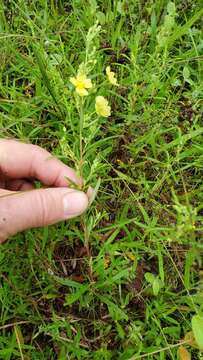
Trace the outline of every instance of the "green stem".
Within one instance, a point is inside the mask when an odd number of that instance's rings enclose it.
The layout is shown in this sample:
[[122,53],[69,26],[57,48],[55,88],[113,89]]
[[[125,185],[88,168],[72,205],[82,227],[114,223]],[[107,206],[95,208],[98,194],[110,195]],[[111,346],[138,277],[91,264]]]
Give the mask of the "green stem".
[[83,98],[80,98],[79,107],[79,114],[80,118],[79,127],[79,133],[80,151],[80,164],[79,169],[80,167],[80,171],[81,177],[83,174],[83,141],[82,143],[83,137],[83,133],[84,115],[84,105]]
[[[81,98],[79,100],[79,114],[80,120],[79,127],[79,131],[80,151],[80,167],[79,165],[80,170],[80,174],[83,179],[83,136],[84,116],[84,100],[85,99]],[[93,281],[92,270],[92,258],[90,249],[89,244],[89,236],[87,227],[85,219],[85,215],[82,216],[82,221],[84,232],[84,237],[85,243],[84,243],[87,253],[89,260],[89,274],[91,281]]]

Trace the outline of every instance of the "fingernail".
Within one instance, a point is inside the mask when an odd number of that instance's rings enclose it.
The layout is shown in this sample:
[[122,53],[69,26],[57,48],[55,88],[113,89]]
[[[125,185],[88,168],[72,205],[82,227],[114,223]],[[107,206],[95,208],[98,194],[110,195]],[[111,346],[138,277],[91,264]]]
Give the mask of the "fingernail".
[[72,191],[64,196],[63,200],[64,208],[64,214],[65,218],[69,217],[73,217],[79,215],[86,210],[86,209],[88,205],[88,199],[84,192],[78,191]]

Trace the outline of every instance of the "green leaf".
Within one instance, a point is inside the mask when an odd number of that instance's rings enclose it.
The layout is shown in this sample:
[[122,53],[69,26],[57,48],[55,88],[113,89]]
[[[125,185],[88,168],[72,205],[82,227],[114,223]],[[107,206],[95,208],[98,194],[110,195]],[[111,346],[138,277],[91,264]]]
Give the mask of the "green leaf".
[[191,270],[194,260],[195,256],[195,252],[192,248],[191,251],[190,249],[186,255],[185,260],[184,278],[184,281],[186,288],[190,288],[190,284],[191,274],[192,273]]
[[14,327],[15,334],[18,344],[23,345],[24,343],[24,338],[22,332],[20,328],[20,326],[16,325]]
[[169,2],[167,5],[167,11],[170,16],[174,16],[176,12],[176,8],[174,3],[173,2]]
[[195,22],[201,17],[203,13],[203,9],[201,9],[193,16],[183,25],[178,25],[174,32],[169,37],[167,40],[167,43],[168,47],[171,47],[174,42],[178,39],[185,35]]
[[117,10],[120,14],[120,15],[124,16],[125,15],[124,2],[120,1],[118,1],[117,4]]
[[86,285],[80,288],[81,289],[76,289],[76,291],[71,294],[67,294],[66,296],[66,300],[64,304],[64,306],[73,304],[75,302],[79,299],[80,299],[81,295],[85,293],[88,290],[89,286],[90,285]]
[[90,10],[90,11],[92,15],[95,14],[96,10],[98,5],[97,6],[97,1],[95,0],[89,0]]
[[164,26],[166,30],[166,31],[170,32],[173,27],[175,23],[175,21],[174,17],[170,16],[171,15],[166,15],[165,18],[164,22]]
[[51,59],[50,61],[52,65],[60,65],[62,63],[63,59],[62,55],[55,53],[51,55]]
[[108,299],[104,296],[98,296],[100,300],[108,306],[108,309],[111,316],[113,320],[117,321],[120,320],[128,320],[128,317],[126,313],[117,305]]
[[37,63],[42,76],[43,81],[52,98],[54,102],[57,106],[63,118],[64,116],[63,111],[61,110],[59,102],[58,102],[56,94],[54,88],[52,87],[50,79],[47,73],[46,64],[45,53],[44,55],[43,49],[41,49],[38,45],[34,44],[33,43],[32,47]]
[[190,77],[190,72],[188,67],[186,66],[184,66],[183,71],[183,76],[185,81],[189,79]]
[[118,334],[120,338],[120,339],[124,339],[126,334],[125,333],[125,332],[121,325],[117,322],[116,321],[116,326]]
[[193,83],[192,79],[190,77],[190,71],[188,67],[186,66],[184,66],[183,71],[183,77],[185,82],[187,82],[192,85]]
[[100,11],[98,11],[97,13],[96,11],[96,16],[98,20],[101,25],[104,25],[106,21],[106,17],[104,13]]
[[94,201],[96,197],[101,183],[101,179],[99,178],[97,181],[96,185],[92,191],[91,198],[90,196],[89,203],[89,208],[93,202]]
[[152,273],[148,272],[146,272],[144,276],[147,282],[151,284],[152,285],[155,279],[155,277]]
[[158,241],[157,244],[157,251],[158,261],[159,275],[162,282],[164,284],[165,275],[164,270],[163,256],[160,243]]
[[153,293],[156,297],[157,296],[160,290],[160,280],[157,278],[155,278],[152,285]]
[[118,170],[114,169],[115,173],[117,174],[119,178],[125,181],[130,184],[130,183],[132,184],[136,184],[136,181],[131,177],[125,174]]
[[198,315],[194,315],[192,319],[192,328],[194,335],[196,341],[198,346],[201,351],[203,350],[203,316]]
[[62,278],[58,276],[53,275],[52,277],[56,282],[69,287],[77,288],[81,288],[85,286],[86,285],[83,285],[75,281],[71,280],[67,278]]

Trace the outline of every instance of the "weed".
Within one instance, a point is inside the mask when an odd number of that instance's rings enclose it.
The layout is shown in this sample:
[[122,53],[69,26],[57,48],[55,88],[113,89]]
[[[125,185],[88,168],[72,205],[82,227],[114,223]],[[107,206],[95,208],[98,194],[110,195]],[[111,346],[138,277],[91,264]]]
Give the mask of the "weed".
[[201,28],[202,10],[200,1],[172,2],[159,1],[142,3],[137,1],[52,1],[42,0],[33,2],[0,0],[0,137],[12,137],[43,146],[64,162],[75,168],[84,179],[83,188],[94,187],[91,204],[86,214],[78,219],[47,228],[31,230],[20,234],[1,246],[0,265],[0,359],[117,359],[121,360],[148,359],[202,359],[202,312],[203,264],[202,260],[203,208],[202,164],[203,160],[202,90],[202,35]]

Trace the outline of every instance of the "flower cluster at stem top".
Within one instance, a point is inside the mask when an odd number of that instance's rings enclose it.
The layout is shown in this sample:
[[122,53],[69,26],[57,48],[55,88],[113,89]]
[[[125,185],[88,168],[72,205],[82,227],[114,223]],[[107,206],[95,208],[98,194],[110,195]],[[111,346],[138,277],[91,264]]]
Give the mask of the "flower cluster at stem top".
[[[88,89],[91,89],[93,86],[90,78],[87,78],[86,74],[82,74],[79,72],[76,77],[72,77],[71,76],[70,81],[75,87],[76,94],[77,94],[82,97],[86,96],[90,93],[88,93]],[[111,114],[111,109],[108,103],[108,100],[104,98],[106,97],[101,96],[97,96],[96,99],[95,103],[95,107],[96,113],[100,116],[105,117],[109,117]],[[115,86],[119,86],[117,80],[115,73],[111,71],[110,66],[107,66],[106,70],[106,74],[108,79],[111,84]]]

